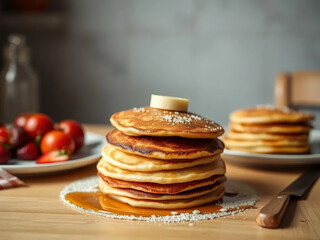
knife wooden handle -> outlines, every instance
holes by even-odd
[[[286,209],[290,199],[290,195],[279,194],[279,195],[274,198],[265,206],[261,209],[256,219],[256,223],[257,222],[259,226],[269,228],[277,228],[280,224],[284,213]]]

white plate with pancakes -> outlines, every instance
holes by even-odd
[[[238,165],[249,166],[265,167],[278,166],[296,166],[309,165],[320,164],[320,130],[315,129],[310,131],[310,137],[311,153],[305,154],[267,154],[251,153],[243,152],[232,150],[225,149],[223,155],[223,159],[228,162],[233,163]]]
[[[105,138],[100,135],[88,132],[85,132],[85,141],[83,147],[77,153],[73,154],[70,160],[63,162],[43,164],[36,164],[35,161],[29,161],[17,159],[11,159],[8,164],[0,165],[1,168],[13,174],[20,175],[32,175],[48,173],[53,173],[61,171],[73,169],[85,166],[91,164],[96,163],[101,157],[101,149],[105,146],[106,142]]]

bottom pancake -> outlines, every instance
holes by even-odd
[[[102,193],[108,195],[113,195],[127,197],[136,199],[155,200],[159,201],[168,200],[184,199],[188,199],[196,197],[207,194],[215,190],[220,187],[221,184],[223,184],[223,181],[219,181],[213,184],[201,187],[183,192],[176,194],[161,194],[147,193],[145,192],[132,189],[126,189],[116,188],[109,186],[107,182],[103,181],[103,179],[100,179],[99,184],[99,188]]]
[[[223,182],[218,188],[207,194],[192,198],[188,199],[172,200],[166,200],[162,201],[154,200],[150,200],[136,199],[128,197],[113,195],[107,195],[111,198],[117,201],[122,202],[134,207],[150,208],[163,209],[180,209],[194,207],[206,204],[220,199],[223,197],[225,188]]]
[[[98,172],[98,175],[110,186],[114,188],[120,188],[131,189],[145,192],[149,193],[160,194],[175,194],[186,191],[204,186],[210,185],[214,183],[223,179],[223,175],[216,175],[205,179],[182,183],[170,184],[162,184],[146,182],[140,182],[126,181],[112,178],[105,176]]]

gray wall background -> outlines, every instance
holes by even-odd
[[[129,108],[148,105],[151,93],[190,98],[190,111],[201,114],[223,124],[227,124],[229,113],[236,109],[260,104],[273,103],[273,87],[275,75],[279,72],[303,69],[320,69],[320,1],[311,0],[144,0],[73,0],[66,3],[59,1],[66,5],[67,28],[64,32],[31,37],[31,44],[34,50],[33,62],[41,78],[42,92],[42,110],[50,114],[57,120],[65,118],[75,118],[83,122],[94,123],[106,123],[112,113]]]

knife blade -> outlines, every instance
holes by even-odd
[[[265,206],[262,208],[257,216],[256,221],[259,226],[269,228],[277,228],[280,224],[284,213],[286,209],[289,202],[291,196],[301,197],[312,184],[318,179],[320,170],[316,169],[312,169],[306,171],[299,177],[282,191]]]

